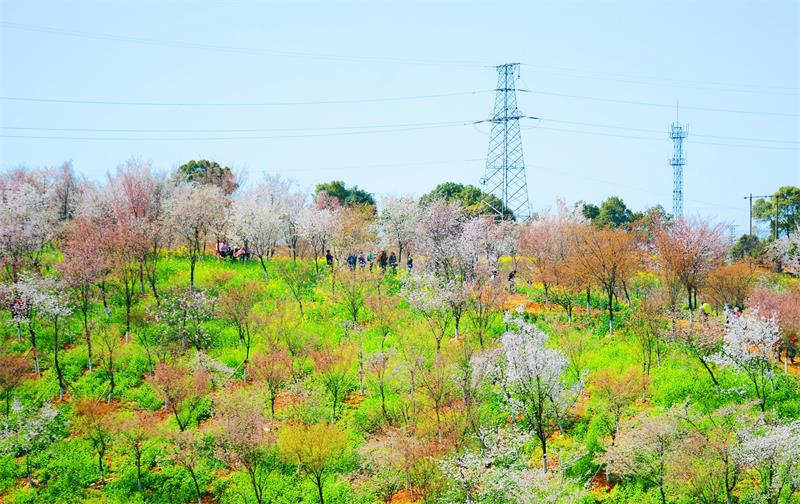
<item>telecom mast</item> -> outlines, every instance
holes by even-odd
[[[684,151],[684,141],[687,136],[688,132],[687,128],[679,122],[679,113],[676,109],[676,122],[672,123],[670,131],[670,137],[673,141],[673,154],[670,163],[673,169],[674,180],[673,181],[673,217],[678,218],[683,216],[683,169],[686,163]]]
[[[508,63],[496,67],[498,75],[494,112],[488,122],[492,122],[492,127],[487,156],[485,175],[481,182],[484,192],[497,196],[502,204],[501,208],[489,201],[485,202],[499,218],[509,218],[505,211],[511,211],[519,222],[526,220],[532,215],[528,194],[519,121],[522,117],[517,107],[515,80],[519,72],[519,63]]]

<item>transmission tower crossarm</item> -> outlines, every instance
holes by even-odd
[[[509,63],[497,66],[498,79],[493,113],[489,118],[475,123],[487,122],[492,124],[487,156],[485,175],[480,181],[485,193],[496,196],[499,202],[486,200],[487,206],[500,218],[508,218],[509,211],[517,220],[527,220],[531,215],[523,153],[519,120],[528,117],[521,114],[517,108],[515,72],[518,76],[519,63]]]

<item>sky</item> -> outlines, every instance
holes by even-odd
[[[484,172],[490,125],[478,122],[492,114],[497,64],[521,62],[518,101],[523,114],[540,118],[522,120],[522,130],[529,194],[533,210],[546,210],[555,200],[599,202],[615,194],[636,210],[658,204],[672,210],[671,124],[677,118],[688,125],[684,179],[684,214],[735,225],[737,235],[747,231],[748,207],[745,194],[768,195],[782,185],[800,185],[800,2],[430,2],[420,3],[376,1],[358,3],[162,1],[0,1],[0,168],[55,166],[70,159],[78,172],[97,181],[132,157],[152,164],[158,170],[170,170],[191,159],[210,158],[245,174],[248,183],[257,183],[265,173],[276,173],[311,191],[316,183],[339,179],[377,194],[423,194],[444,181],[478,184]]]

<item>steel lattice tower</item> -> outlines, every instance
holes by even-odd
[[[670,131],[670,137],[673,141],[673,154],[669,164],[673,167],[674,180],[673,183],[673,218],[683,217],[683,169],[686,163],[684,151],[684,141],[688,133],[687,129],[682,124],[678,122],[678,118],[676,115],[676,122],[672,123]]]
[[[493,115],[487,122],[492,122],[491,135],[488,148],[485,175],[481,182],[484,192],[497,196],[505,208],[513,213],[517,220],[526,220],[532,215],[528,194],[519,121],[522,116],[517,107],[515,79],[520,63],[510,63],[497,66],[498,81]],[[506,218],[503,208],[494,208],[498,205],[486,202],[499,217]]]

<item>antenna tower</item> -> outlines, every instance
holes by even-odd
[[[497,66],[498,80],[493,114],[487,122],[492,122],[492,127],[487,156],[485,175],[481,180],[483,191],[496,196],[503,205],[497,209],[497,203],[485,202],[499,218],[509,218],[508,211],[512,212],[515,218],[520,221],[527,220],[532,215],[528,194],[519,121],[522,116],[517,107],[515,80],[519,73],[519,63],[510,63]]]
[[[687,128],[679,122],[679,113],[676,109],[676,122],[672,123],[670,131],[670,137],[673,141],[673,154],[670,163],[673,169],[674,178],[673,183],[673,217],[678,218],[683,216],[683,169],[686,163],[684,151],[684,140],[686,139],[688,132]]]

